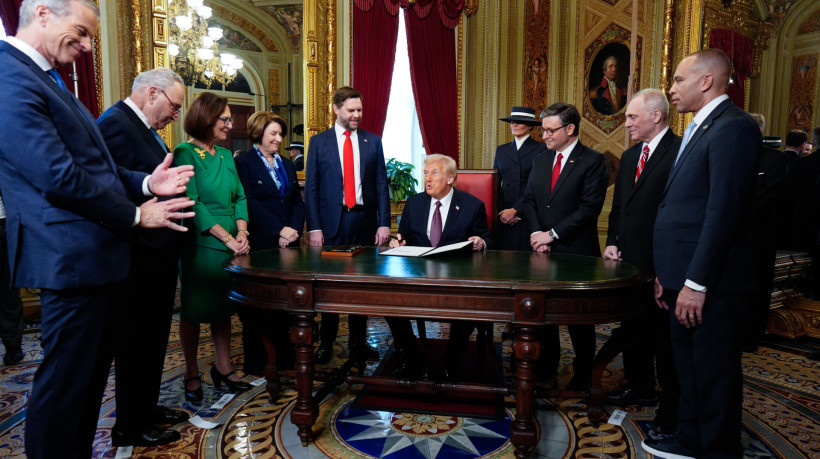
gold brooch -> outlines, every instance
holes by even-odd
[[[195,152],[200,156],[200,158],[204,160],[205,159],[206,151],[206,150],[196,147],[194,147]]]

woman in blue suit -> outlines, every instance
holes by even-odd
[[[270,112],[256,112],[249,118],[247,130],[254,145],[235,159],[238,175],[244,189],[247,200],[249,220],[249,242],[254,251],[299,246],[299,238],[303,230],[305,218],[305,208],[297,180],[295,168],[290,160],[282,157],[278,153],[287,130],[287,123],[280,117]],[[276,350],[276,365],[278,369],[292,368],[294,356],[289,340],[289,321],[282,312],[270,312],[262,317],[255,316],[249,317],[244,311],[240,311],[240,317],[244,323],[243,340],[245,355],[244,372],[252,374],[263,374],[267,361],[267,354],[257,334],[261,331],[268,334]]]
[[[246,195],[249,215],[250,245],[254,250],[259,250],[292,246],[298,246],[299,237],[303,229],[305,217],[305,208],[297,180],[295,168],[289,159],[285,159],[278,154],[283,139],[287,132],[287,124],[282,118],[270,112],[256,112],[248,119],[248,134],[255,145],[235,159],[238,174]]]

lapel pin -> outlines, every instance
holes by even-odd
[[[367,139],[363,139],[363,140],[366,144],[368,141]]]
[[[704,131],[708,129],[709,125],[703,125],[705,126],[701,129],[703,130],[704,130]]]
[[[461,207],[457,206],[455,208],[457,211],[461,209],[459,208]]]
[[[261,181],[256,182],[259,184],[263,184],[263,182]]]
[[[569,160],[569,163],[573,164],[576,162],[573,160]]]

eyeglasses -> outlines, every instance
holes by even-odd
[[[173,103],[164,91],[164,90],[158,88],[159,90],[165,97],[168,101],[171,106],[172,110],[172,113],[175,115],[179,114],[181,110],[181,105],[175,104]]]
[[[233,122],[233,117],[218,117],[220,118],[216,118],[226,124],[232,124]]]
[[[549,137],[551,137],[555,132],[568,126],[570,124],[568,123],[553,129],[547,128],[541,128],[541,132],[545,135]]]

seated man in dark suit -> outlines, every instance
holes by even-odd
[[[473,241],[472,249],[476,251],[488,248],[491,242],[485,207],[482,201],[470,194],[454,188],[457,176],[456,163],[452,158],[439,154],[426,156],[424,171],[425,193],[420,193],[408,198],[400,221],[398,239],[389,241],[392,248],[404,245],[436,247],[468,240]],[[419,353],[409,320],[401,318],[386,318],[393,334],[396,348],[400,353],[402,361],[397,370],[400,376],[412,376],[419,368],[418,357]],[[447,350],[447,365],[448,377],[455,377],[459,370],[459,363],[466,349],[468,340],[476,324],[468,321],[457,321],[452,323]]]

